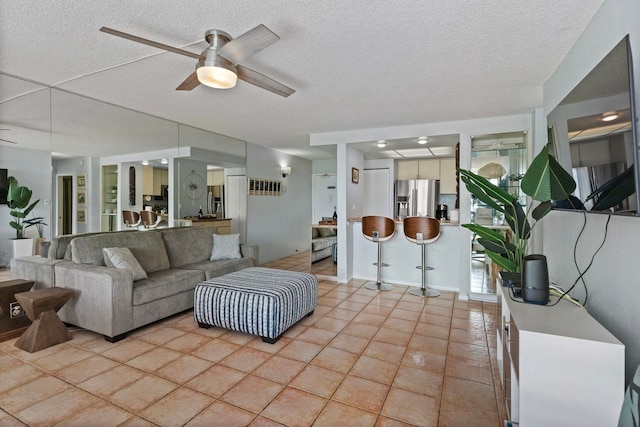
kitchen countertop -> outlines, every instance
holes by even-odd
[[[440,225],[443,226],[456,226],[461,224],[458,222],[453,222],[449,220],[445,220],[447,221],[440,221]],[[354,217],[346,219],[349,222],[362,222],[362,217]],[[395,219],[394,218],[394,222],[397,224],[403,224],[403,220]]]
[[[189,217],[184,217],[184,219],[189,220],[193,222],[203,222],[224,221],[229,221],[232,219],[230,218],[216,218],[210,217],[212,218],[207,217],[199,218],[196,216],[193,216]]]

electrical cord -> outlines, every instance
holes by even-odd
[[[588,292],[584,276],[590,269],[594,261],[596,256],[605,244],[608,234],[608,227],[611,219],[611,215],[608,216],[605,226],[605,230],[602,242],[593,254],[590,261],[585,270],[581,272],[577,262],[577,255],[576,255],[578,243],[586,227],[587,217],[585,212],[583,212],[584,222],[581,230],[574,245],[574,261],[576,268],[580,274],[569,289],[563,293],[557,301],[547,306],[554,306],[570,292],[581,280],[585,290],[585,300],[582,306],[586,306],[588,298]]]

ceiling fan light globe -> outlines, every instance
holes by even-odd
[[[237,74],[226,68],[215,66],[202,66],[197,69],[197,75],[200,83],[207,86],[219,89],[227,89],[235,87],[237,80]]]

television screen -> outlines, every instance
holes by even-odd
[[[0,169],[0,204],[6,204],[7,202],[8,184],[8,170],[6,169]]]

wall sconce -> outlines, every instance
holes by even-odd
[[[291,167],[289,166],[283,166],[281,169],[283,179],[284,178],[286,178],[290,173],[291,175]]]

